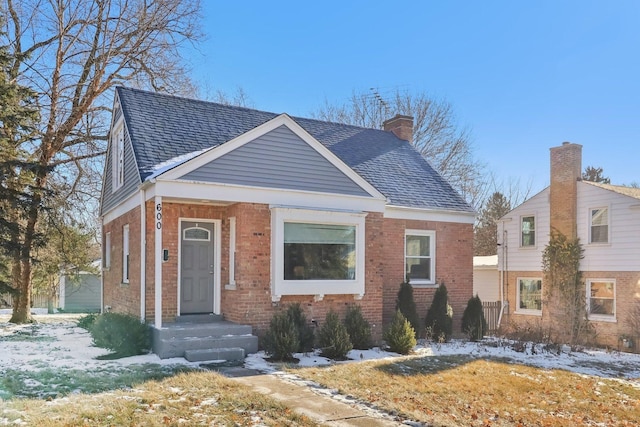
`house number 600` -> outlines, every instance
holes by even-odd
[[[157,229],[161,229],[162,227],[162,206],[159,202],[156,206],[156,227]]]

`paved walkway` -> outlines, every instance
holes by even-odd
[[[255,370],[239,367],[234,368],[223,368],[219,370],[220,373],[252,388],[256,391],[267,395],[282,402],[292,409],[320,423],[325,426],[338,427],[348,426],[379,427],[402,426],[399,422],[376,417],[346,403],[315,393],[305,386],[292,383],[272,374],[265,374]]]

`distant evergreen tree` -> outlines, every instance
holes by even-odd
[[[444,283],[441,283],[434,294],[434,298],[426,316],[426,327],[431,330],[431,334],[434,340],[440,340],[449,341],[452,334],[452,318],[453,314],[451,306],[448,303],[448,292]]]
[[[511,205],[508,199],[500,192],[495,192],[487,200],[480,211],[477,224],[474,228],[474,255],[481,256],[493,255],[497,254],[497,221],[511,210]]]
[[[419,316],[418,316],[413,294],[413,288],[407,280],[401,283],[397,296],[396,305],[396,310],[399,310],[410,323],[416,333],[416,337],[420,334],[421,324]]]
[[[584,171],[582,175],[583,180],[597,183],[610,184],[610,178],[603,176],[603,168],[601,167],[587,166]]]

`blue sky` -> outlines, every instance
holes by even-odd
[[[567,141],[583,144],[583,165],[601,166],[615,185],[640,181],[638,166],[640,150],[640,1],[386,1],[207,1],[203,1],[203,30],[207,39],[188,54],[195,80],[214,91],[235,92],[240,86],[249,96],[254,108],[306,117],[326,102],[342,103],[354,92],[376,87],[383,95],[398,88],[446,99],[454,106],[459,125],[470,128],[475,154],[499,180],[531,183],[534,194],[549,183],[549,148]]]

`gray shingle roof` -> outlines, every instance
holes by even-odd
[[[117,91],[130,136],[142,182],[152,173],[154,166],[180,155],[220,145],[278,116],[278,114],[127,88],[117,87]],[[464,200],[431,166],[408,142],[400,139],[390,132],[304,118],[291,117],[304,129],[389,199],[390,204],[407,207],[465,212],[474,212]]]

